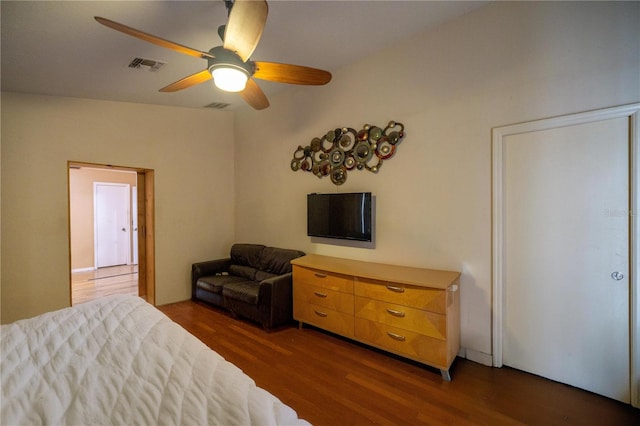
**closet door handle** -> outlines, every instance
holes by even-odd
[[[387,285],[386,288],[391,291],[398,293],[404,293],[405,289],[404,288],[390,285]]]
[[[326,298],[327,296],[327,294],[315,291],[314,294],[318,297],[322,298]]]
[[[314,273],[315,276],[319,278],[326,278],[327,276],[326,274],[318,273]]]
[[[405,317],[405,312],[400,311],[388,308],[385,310],[390,314],[396,317],[402,318]]]
[[[395,333],[389,332],[387,332],[388,335],[395,340],[400,341],[405,341],[406,339],[406,337]]]
[[[328,314],[327,313],[315,310],[314,309],[315,314],[321,317],[327,317]]]

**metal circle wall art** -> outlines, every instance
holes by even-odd
[[[395,153],[397,146],[404,137],[404,125],[391,120],[385,128],[376,126],[364,125],[360,131],[346,127],[328,131],[324,136],[313,138],[307,147],[300,146],[294,151],[291,163],[291,170],[296,171],[300,170],[313,173],[319,178],[329,176],[334,185],[341,185],[346,181],[348,171],[355,169],[378,173],[384,160],[391,158]]]

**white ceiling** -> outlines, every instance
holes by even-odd
[[[4,1],[0,3],[1,25],[1,89],[7,91],[199,108],[215,102],[230,103],[229,109],[245,105],[238,95],[225,93],[206,83],[174,93],[161,93],[157,90],[181,78],[206,68],[206,61],[169,50],[120,33],[97,23],[92,17],[101,16],[186,46],[205,51],[221,44],[216,28],[226,22],[227,14],[223,1]],[[253,60],[289,63],[324,69],[331,72],[400,41],[414,34],[457,17],[485,4],[479,1],[375,1],[353,0],[343,1],[271,0],[267,23],[260,43],[252,56]],[[128,64],[135,56],[168,63],[155,73],[147,67],[129,68]],[[256,80],[268,97],[290,86]]]

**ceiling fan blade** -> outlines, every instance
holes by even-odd
[[[262,0],[258,1],[250,0],[235,0],[228,19],[224,36],[224,42],[223,47],[235,53],[245,62],[248,60],[255,49],[262,35],[266,22],[268,11],[268,7],[266,1]]]
[[[163,47],[185,54],[204,59],[211,58],[216,58],[209,53],[190,48],[161,38],[144,32],[127,26],[108,19],[96,16],[95,20],[108,27],[126,34]]]
[[[303,66],[268,62],[257,62],[255,64],[256,69],[253,77],[265,80],[283,83],[307,85],[322,85],[326,84],[331,80],[332,76],[329,72],[322,70]]]
[[[209,70],[203,70],[192,75],[188,76],[165,87],[164,87],[158,91],[163,92],[173,92],[187,88],[204,82],[213,78]]]
[[[239,92],[240,96],[252,107],[257,110],[265,109],[269,106],[269,102],[264,93],[254,80],[250,78],[247,82],[246,87],[242,92]]]

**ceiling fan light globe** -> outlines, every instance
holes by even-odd
[[[219,89],[230,92],[240,92],[244,90],[248,79],[248,75],[240,69],[227,67],[219,67],[211,69],[211,73],[215,84]]]

